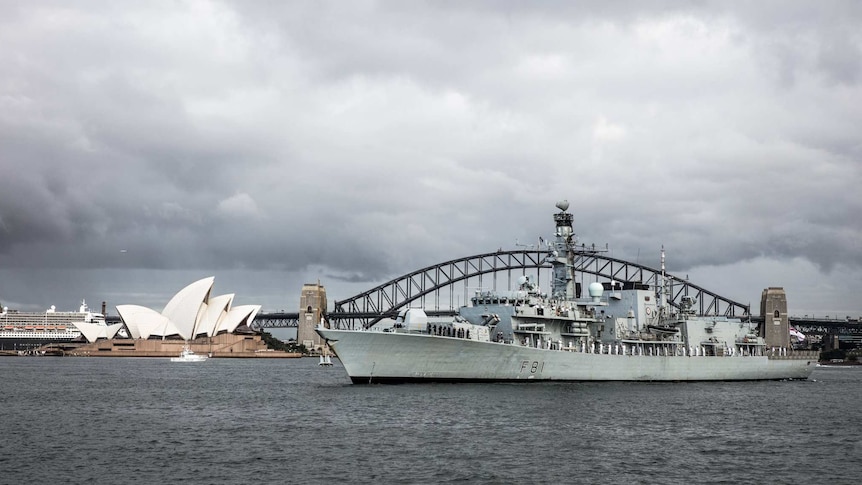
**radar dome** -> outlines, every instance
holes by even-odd
[[[521,275],[517,280],[519,285],[524,285],[528,280],[527,276],[525,275]]]
[[[603,293],[603,285],[598,282],[593,282],[588,286],[588,290],[589,294],[593,301],[597,303],[600,299]]]
[[[556,203],[556,207],[560,209],[561,211],[565,211],[569,208],[569,204],[567,200],[563,200]]]
[[[408,331],[417,332],[425,329],[428,323],[428,318],[426,313],[422,309],[414,308],[410,308],[404,315],[404,326]]]

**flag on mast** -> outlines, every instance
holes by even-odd
[[[789,330],[790,330],[790,335],[794,337],[799,341],[801,341],[806,340],[806,336],[793,327],[791,326]]]

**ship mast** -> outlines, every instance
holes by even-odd
[[[660,270],[661,268],[659,287],[660,294],[659,319],[661,320],[668,317],[668,296],[666,284],[665,250],[662,244],[660,255]]]
[[[572,226],[573,216],[567,212],[569,205],[568,200],[562,200],[555,205],[561,212],[554,214],[554,219],[556,224],[555,239],[552,252],[549,258],[553,268],[552,297],[563,300],[573,300],[576,296],[574,271],[573,230]]]

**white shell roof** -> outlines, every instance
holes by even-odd
[[[81,332],[89,342],[93,342],[100,338],[104,338],[109,339],[114,337],[118,331],[122,328],[123,324],[121,323],[110,325],[106,325],[83,322],[72,322]]]
[[[199,321],[195,329],[194,335],[206,334],[207,336],[211,336],[215,335],[217,327],[230,310],[234,294],[227,294],[211,298],[207,307],[207,311]]]
[[[197,322],[204,312],[214,281],[214,277],[209,277],[197,281],[180,290],[167,304],[161,314],[170,320],[181,337],[186,340],[194,338],[193,333]]]
[[[209,277],[197,281],[180,290],[168,303],[161,313],[139,305],[120,305],[116,307],[132,338],[146,339],[152,336],[178,336],[188,341],[199,335],[205,334],[211,336],[223,331],[232,332],[241,324],[250,324],[260,309],[260,305],[247,305],[232,307],[234,293],[210,297],[215,277]]]
[[[138,338],[147,339],[152,333],[158,329],[163,330],[169,322],[167,318],[152,309],[136,305],[120,305],[116,307],[121,318],[126,325],[132,338]]]
[[[229,333],[233,332],[240,325],[244,323],[248,324],[252,321],[254,317],[260,309],[260,305],[243,305],[239,306],[233,307],[223,320],[219,326],[218,331],[225,331]]]

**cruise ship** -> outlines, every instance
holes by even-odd
[[[8,351],[29,352],[49,343],[59,343],[77,341],[86,341],[76,323],[88,323],[98,325],[106,325],[104,314],[92,312],[83,300],[81,305],[78,311],[57,311],[53,305],[43,312],[21,312],[3,307],[0,317],[0,350]]]
[[[557,203],[555,240],[548,244],[547,261],[554,271],[549,294],[524,275],[520,278],[518,290],[505,294],[479,293],[451,321],[430,320],[422,309],[403,309],[391,327],[354,330],[327,328],[323,322],[316,330],[340,360],[353,383],[450,382],[477,381],[677,381],[807,379],[816,365],[817,354],[767,344],[764,327],[747,319],[696,315],[694,298],[683,297],[679,303],[671,306],[669,291],[665,286],[664,250],[661,254],[661,279],[654,285],[594,281],[588,285],[588,295],[583,297],[574,269],[578,248],[567,201]]]

